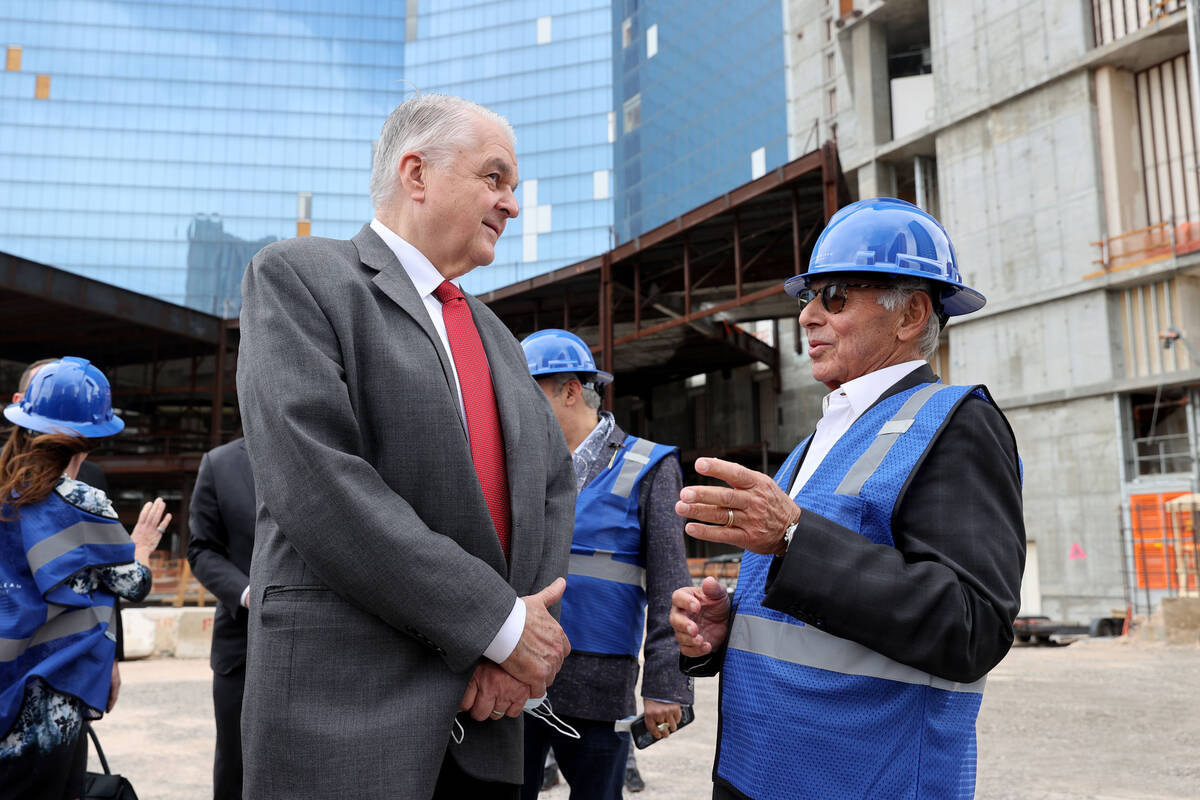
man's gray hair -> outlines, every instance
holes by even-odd
[[[888,288],[878,298],[877,302],[889,311],[895,311],[901,308],[915,292],[922,291],[929,295],[933,308],[925,327],[917,341],[921,357],[928,360],[937,350],[941,329],[941,323],[938,317],[938,294],[932,281],[911,277],[897,277],[889,281]]]
[[[506,132],[515,149],[516,137],[511,125],[504,117],[481,105],[457,96],[441,94],[418,94],[406,100],[394,109],[385,121],[374,154],[370,184],[371,201],[375,209],[385,208],[395,195],[400,160],[406,152],[419,152],[424,159],[438,166],[447,166],[457,152],[471,144],[472,124],[479,117],[497,123]]]
[[[594,410],[599,410],[601,403],[601,397],[590,381],[594,379],[594,376],[585,375],[569,372],[550,374],[554,381],[554,390],[557,395],[570,380],[577,380],[581,383],[583,400],[588,407]]]

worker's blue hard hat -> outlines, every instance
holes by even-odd
[[[113,413],[110,384],[103,374],[84,358],[66,357],[58,361],[47,364],[35,372],[20,402],[6,406],[4,416],[15,425],[42,433],[76,433],[88,438],[100,438],[118,433],[126,427],[124,421]]]
[[[933,299],[940,302],[946,315],[952,316],[970,313],[983,307],[987,300],[981,293],[963,284],[952,243],[944,228],[935,218],[915,205],[899,199],[881,197],[856,202],[841,209],[834,214],[814,245],[807,273],[787,279],[784,286],[789,295],[795,296],[815,278],[836,273],[883,274],[921,278],[932,282],[941,292]]]
[[[521,343],[531,375],[535,377],[559,373],[579,373],[595,375],[594,382],[601,386],[613,382],[613,375],[598,369],[589,347],[577,335],[561,329],[543,329],[528,336]]]

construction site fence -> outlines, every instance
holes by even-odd
[[[1123,573],[1126,602],[1131,614],[1151,614],[1165,597],[1200,597],[1200,571],[1198,525],[1200,521],[1200,494],[1185,492],[1160,492],[1131,496],[1126,507],[1120,510]]]

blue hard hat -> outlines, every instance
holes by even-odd
[[[946,231],[935,218],[917,206],[900,199],[881,197],[856,202],[841,209],[834,214],[814,245],[807,273],[787,279],[784,289],[793,297],[808,286],[811,280],[823,275],[850,272],[863,274],[878,273],[919,278],[931,281],[942,289],[937,299],[948,316],[967,314],[982,308],[987,300],[981,293],[963,284],[952,243]]]
[[[589,347],[577,335],[561,329],[543,329],[528,336],[521,343],[531,375],[535,377],[559,373],[584,373],[594,375],[596,384],[605,385],[613,381],[612,375],[597,368]]]
[[[88,438],[100,438],[118,433],[126,427],[124,421],[113,413],[110,384],[103,374],[83,358],[66,357],[42,367],[35,372],[21,401],[5,407],[4,416],[15,425],[42,433],[62,433],[73,432]]]

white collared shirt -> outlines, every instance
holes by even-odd
[[[862,414],[876,402],[887,389],[919,367],[927,363],[923,360],[912,360],[880,369],[847,382],[824,397],[822,401],[823,412],[801,466],[791,487],[790,495],[794,498],[808,481],[837,441]]]
[[[454,377],[460,413],[466,429],[466,419],[461,390],[442,312],[442,304],[433,293],[445,279],[424,254],[377,219],[372,219],[370,226],[396,256],[421,297],[433,325],[438,333],[451,366],[451,373]],[[522,600],[518,597],[510,614],[482,656],[498,663],[504,661],[514,650],[524,629],[526,608]],[[458,278],[450,282],[459,287]]]
[[[433,293],[445,279],[424,254],[377,219],[373,219],[370,224],[371,229],[376,232],[397,258],[419,294],[438,334],[450,363],[458,398],[460,414],[466,427],[465,410],[455,364],[447,333],[442,311],[442,304]],[[458,278],[449,281],[461,289]]]

